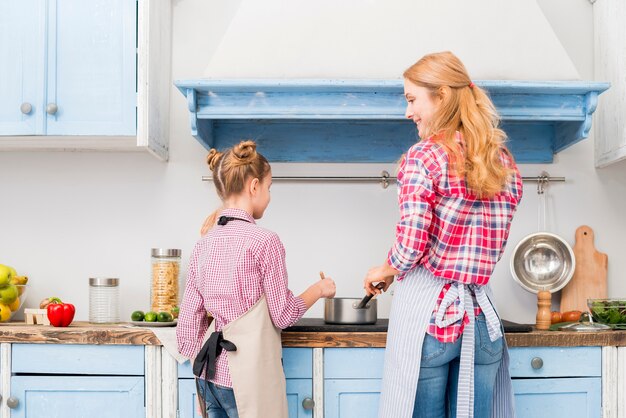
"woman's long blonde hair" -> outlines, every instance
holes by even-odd
[[[463,63],[452,53],[447,51],[425,55],[403,73],[404,78],[417,85],[429,89],[432,97],[441,99],[431,124],[427,127],[429,136],[444,146],[450,159],[451,168],[458,177],[465,178],[467,186],[473,193],[482,198],[492,197],[503,190],[514,169],[503,165],[501,152],[506,152],[512,161],[512,156],[505,146],[506,134],[499,127],[499,116],[492,102],[484,90],[473,84]],[[456,131],[461,133],[463,140],[461,147],[456,140]]]
[[[223,201],[233,195],[240,193],[244,190],[246,180],[251,177],[256,178],[262,181],[271,169],[269,162],[265,157],[256,151],[256,142],[249,140],[242,141],[238,144],[221,152],[215,149],[211,149],[207,157],[207,163],[213,174],[212,176],[216,191],[221,200]],[[202,236],[215,225],[218,216],[222,209],[220,208],[207,217],[201,229]]]

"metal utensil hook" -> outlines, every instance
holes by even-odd
[[[548,186],[550,182],[550,174],[545,171],[543,171],[537,178],[537,193],[540,195],[544,194],[545,190]]]

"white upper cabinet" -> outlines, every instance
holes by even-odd
[[[158,107],[167,114],[169,110],[170,26],[171,6],[169,0],[31,0],[12,1],[3,0],[0,4],[0,83],[2,95],[0,102],[0,149],[94,149],[117,150],[147,148],[162,159],[167,159],[167,117],[154,122],[149,119]],[[151,47],[152,35],[158,36],[157,48]]]
[[[611,89],[601,97],[595,127],[595,162],[597,167],[604,167],[616,162],[626,159],[626,24],[626,1],[598,0],[593,4],[595,40],[595,76],[596,80],[610,81]]]

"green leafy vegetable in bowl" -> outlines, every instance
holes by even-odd
[[[626,325],[626,299],[589,299],[587,304],[592,315],[593,320],[600,323],[612,325],[617,325],[619,324]]]

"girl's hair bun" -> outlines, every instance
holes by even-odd
[[[214,148],[212,148],[207,156],[207,157],[206,161],[211,171],[214,171],[218,164],[219,160],[223,155],[223,153],[219,152]]]
[[[249,140],[245,141],[241,141],[238,145],[233,146],[232,151],[233,155],[238,161],[239,165],[250,164],[255,161],[257,156],[256,147],[256,142]]]

